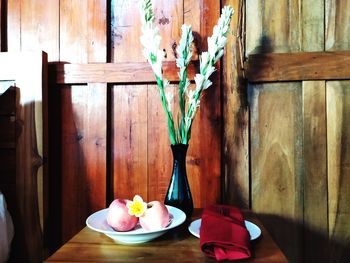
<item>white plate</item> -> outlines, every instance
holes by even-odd
[[[245,220],[245,225],[250,235],[250,240],[254,240],[258,238],[261,234],[261,229],[255,224],[249,221]],[[197,219],[190,224],[188,228],[191,233],[192,234],[198,238],[200,237],[200,233],[201,219]]]
[[[171,206],[167,206],[169,212],[172,219],[169,225],[165,228],[160,230],[154,231],[146,231],[138,224],[135,229],[125,232],[120,232],[116,231],[108,225],[106,220],[108,208],[98,211],[88,217],[86,221],[86,225],[93,230],[104,234],[111,238],[116,242],[121,243],[134,244],[147,242],[160,236],[166,233],[167,231],[180,225],[186,220],[186,216],[184,212],[177,208]]]

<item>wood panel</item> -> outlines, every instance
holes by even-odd
[[[350,258],[349,244],[350,244],[349,220],[350,212],[348,204],[350,195],[349,188],[349,165],[348,167],[349,157],[348,151],[350,142],[348,137],[350,126],[348,126],[350,105],[349,95],[350,97],[349,89],[350,81],[338,82],[340,81],[327,82],[327,123],[328,169],[329,223],[329,232],[331,244],[330,256],[334,262],[347,262]]]
[[[304,164],[304,192],[303,196],[304,202],[303,208],[304,218],[304,248],[305,246],[304,258],[305,262],[329,262],[328,253],[328,213],[327,178],[327,135],[326,112],[326,90],[324,81],[303,81],[303,122],[304,130],[303,134]],[[320,251],[315,254],[314,251]]]
[[[152,70],[148,62],[125,63],[121,62],[122,63],[100,63],[78,64],[57,64],[50,66],[55,74],[57,84],[73,84],[98,83],[106,82],[109,83],[126,83],[130,82],[135,83],[155,83],[156,81]],[[170,81],[179,81],[178,76],[178,70],[175,62],[165,62],[163,65],[163,73],[166,79]],[[196,71],[195,65],[191,63],[188,68],[188,78],[193,81]]]
[[[106,139],[107,93],[106,84],[96,84],[86,86],[73,86],[62,89],[61,93],[62,153],[61,157],[62,161],[62,190],[61,195],[62,201],[62,242],[66,241],[83,227],[86,219],[89,214],[106,206]],[[79,1],[63,0],[60,4],[60,61],[77,63],[94,62],[106,62],[106,16],[106,2],[97,0],[83,2]],[[78,191],[75,189],[83,189]]]
[[[148,121],[147,133],[148,139],[147,159],[148,173],[148,200],[164,200],[170,180],[172,168],[172,157],[167,127],[166,124],[167,120],[160,101],[158,87],[153,85],[148,85],[148,98],[153,98],[148,101],[147,115]],[[175,85],[170,87],[170,93],[175,93]],[[189,175],[189,171],[187,168],[187,172]]]
[[[348,186],[350,178],[348,168],[349,153],[348,152],[349,141],[348,137],[349,131],[348,117],[349,107],[349,81],[330,81],[326,83],[327,95],[327,139],[328,151],[327,155],[328,159],[328,196],[329,218],[330,258],[335,262],[348,262],[350,259],[350,228],[349,223],[350,211],[349,209],[350,195]],[[326,11],[326,50],[331,51],[350,50],[349,34],[350,14],[350,3],[347,1],[326,0],[325,13]]]
[[[7,51],[20,51],[21,49],[21,29],[20,31],[21,25],[21,17],[20,19],[21,13],[21,1],[7,1]]]
[[[154,111],[149,111],[150,105],[161,105],[157,88],[152,85],[147,86],[140,86],[140,91],[137,93],[142,97],[129,101],[134,104],[134,109],[130,108],[125,108],[122,110],[134,118],[128,123],[116,122],[112,123],[115,135],[120,134],[127,135],[129,142],[127,146],[122,141],[117,141],[113,142],[114,147],[113,151],[115,155],[123,154],[125,150],[119,146],[126,146],[127,152],[128,159],[127,163],[119,162],[119,166],[114,166],[113,175],[115,179],[115,196],[126,192],[128,190],[121,191],[121,188],[125,188],[125,185],[118,185],[117,178],[122,179],[117,173],[116,167],[128,172],[129,177],[118,181],[124,182],[128,181],[132,184],[128,191],[128,196],[135,194],[140,194],[144,194],[144,198],[148,200],[163,200],[166,190],[152,187],[157,183],[162,182],[164,177],[170,177],[170,173],[163,173],[161,169],[162,165],[169,165],[169,161],[164,163],[158,161],[153,163],[153,158],[161,155],[159,145],[166,149],[169,144],[166,127],[166,121],[159,122],[153,118]],[[145,59],[142,54],[142,48],[139,39],[141,35],[141,25],[139,7],[137,1],[120,1],[114,0],[112,4],[112,62],[144,62]],[[162,38],[161,47],[165,50],[167,55],[166,60],[174,60],[172,46],[176,40],[178,40],[181,33],[180,29],[182,22],[183,6],[182,1],[176,0],[170,1],[153,1],[153,6],[155,14],[155,25],[159,27]],[[121,91],[119,86],[114,86],[114,95],[118,95],[117,99],[135,93],[136,86],[126,86]],[[164,136],[157,136],[153,133],[148,132],[158,125],[163,125],[162,132]],[[120,106],[114,103],[113,109],[113,115],[120,117]],[[140,110],[143,109],[142,115],[136,118],[136,112],[134,112],[136,105]],[[127,80],[131,84],[138,81],[139,77]],[[173,71],[175,74],[169,79],[177,79],[177,72]],[[135,52],[126,52],[124,51],[133,48]],[[156,88],[156,95],[149,90]],[[158,116],[165,115],[162,109]],[[150,68],[148,64],[148,70],[143,70],[143,72],[149,72]],[[150,79],[154,82],[153,72]],[[121,138],[116,135],[114,139]],[[141,142],[143,138],[146,142]]]
[[[39,49],[45,51],[48,55],[48,61],[59,61],[59,7],[59,0],[52,0],[44,2],[40,0],[21,0],[21,8],[20,6],[21,14],[21,50],[35,50]]]
[[[247,77],[250,82],[267,82],[309,80],[323,80],[348,79],[350,75],[350,68],[349,64],[350,60],[350,51],[338,51],[336,52],[311,52],[289,53],[279,53],[257,54],[250,55],[246,66],[247,72]],[[343,65],[340,68],[339,65]]]
[[[299,243],[301,240],[300,232],[298,228],[302,222],[302,214],[303,202],[302,197],[299,193],[302,188],[302,174],[303,170],[302,161],[302,134],[301,93],[300,84],[296,83],[285,83],[283,84],[273,84],[263,87],[256,85],[252,91],[251,100],[251,173],[252,178],[251,187],[252,209],[261,214],[264,221],[269,229],[273,229],[272,234],[281,245],[282,243],[282,248],[289,259],[293,262],[300,262],[301,257]]]
[[[299,24],[300,20],[300,16],[301,4],[299,0],[281,1],[247,0],[246,3],[247,8],[246,11],[246,15],[249,21],[247,19],[246,36],[246,50],[247,54],[273,52],[291,52],[300,51],[300,46],[301,32],[299,27],[295,26]]]
[[[327,132],[326,115],[326,107],[325,103],[326,99],[325,81],[303,81],[302,87],[303,91],[303,139],[304,161],[304,186],[303,195],[304,202],[303,213],[304,243],[303,241],[304,254],[303,258],[304,262],[329,262],[328,253],[328,221],[327,188],[327,147],[326,136]],[[302,51],[324,51],[324,21],[325,17],[324,8],[324,1],[304,0],[302,3],[301,17],[302,39]],[[325,68],[323,64],[331,65],[329,60],[326,62],[321,62],[318,68]],[[333,70],[331,66],[327,73],[331,74],[339,70]],[[337,58],[336,54],[331,58]],[[323,76],[320,79],[328,79]],[[314,253],[314,251],[319,251],[319,253]],[[303,80],[308,79],[306,76]],[[301,61],[300,64],[305,64]]]
[[[188,152],[190,158],[196,161],[192,162],[193,168],[190,165],[188,171],[189,177],[189,182],[192,188],[192,193],[194,201],[194,207],[205,207],[210,204],[221,202],[220,192],[221,188],[221,125],[221,103],[220,74],[214,73],[211,78],[213,85],[207,90],[203,94],[201,98],[201,105],[193,124]],[[213,28],[220,16],[220,1],[201,0],[200,3],[200,31],[201,41],[199,45],[199,51],[207,51],[207,37],[212,35]],[[216,65],[217,73],[221,70],[220,61]],[[195,176],[191,176],[191,169],[195,170],[198,169],[198,172],[194,172]]]
[[[291,262],[302,262],[302,248],[301,244],[303,236],[301,227],[303,219],[303,198],[301,194],[303,187],[302,177],[303,173],[303,164],[302,137],[303,133],[302,120],[302,98],[301,83],[278,83],[248,86],[249,101],[251,109],[250,115],[251,179],[251,205],[253,209],[261,214],[261,218]],[[280,52],[295,52],[301,50],[301,39],[302,33],[300,27],[295,26],[301,22],[301,1],[294,1],[252,1],[248,0],[246,11],[247,18],[246,31],[246,55],[259,53]]]
[[[113,176],[114,198],[125,198],[132,199],[137,194],[147,200],[148,194],[147,150],[148,149],[147,134],[148,111],[147,96],[147,85],[132,86],[115,86],[113,89],[112,108],[115,110],[112,118],[114,127],[112,141],[112,155],[114,176]]]
[[[172,165],[172,161],[168,131],[166,123],[167,123],[164,110],[162,109],[158,87],[154,85],[148,85],[148,140],[147,158],[148,172],[148,198],[150,201],[155,200],[164,200],[165,196],[170,180]],[[181,34],[181,26],[184,22],[183,17],[183,0],[175,0],[167,1],[155,0],[153,4],[155,16],[155,25],[159,27],[162,38],[161,47],[166,51],[166,60],[171,61],[175,60],[174,49],[180,38]],[[168,93],[174,97],[174,105],[177,100],[177,90],[174,85],[169,88]],[[175,108],[173,106],[173,119],[176,120]]]
[[[243,78],[242,66],[244,53],[242,49],[242,33],[241,31],[244,26],[244,11],[243,1],[232,0],[234,1],[224,1],[223,5],[231,5],[235,12],[232,19],[231,26],[231,34],[228,35],[228,42],[223,61],[223,79],[222,83],[223,89],[223,139],[223,178],[223,185],[222,194],[224,202],[247,208],[249,207],[249,147],[248,135],[249,127],[249,113],[247,99],[246,87]]]

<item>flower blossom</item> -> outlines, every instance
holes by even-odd
[[[141,196],[137,195],[135,195],[132,202],[128,202],[127,204],[128,212],[130,215],[135,215],[133,216],[139,217],[143,215],[147,208],[147,203],[144,202]]]

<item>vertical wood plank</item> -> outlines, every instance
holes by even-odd
[[[141,35],[141,25],[139,7],[139,1],[135,0],[130,1],[118,0],[114,0],[111,2],[112,16],[111,26],[112,30],[112,45],[111,49],[113,62],[135,62],[146,61],[142,54],[142,46],[139,40]],[[172,44],[177,43],[181,35],[181,26],[183,22],[183,0],[170,0],[166,1],[158,0],[152,0],[155,16],[155,25],[159,27],[162,38],[161,44],[161,48],[165,50],[167,55],[166,60],[174,60],[175,58]],[[125,52],[125,50],[129,50],[132,46],[134,52]]]
[[[191,139],[189,143],[189,157],[195,161],[193,169],[198,169],[198,173],[194,173],[195,176],[191,176],[191,167],[189,167],[189,180],[190,184],[195,185],[192,192],[195,207],[205,207],[210,204],[221,202],[220,190],[221,192],[221,116],[221,105],[220,74],[216,73],[211,78],[213,84],[203,95],[201,99],[201,105],[193,124],[191,135]],[[211,36],[213,28],[217,21],[220,15],[220,1],[201,0],[200,3],[201,10],[200,17],[200,31],[201,41],[199,51],[207,51],[207,37]],[[220,62],[216,64],[217,72],[220,72]]]
[[[327,245],[328,245],[328,214],[327,205],[328,201],[327,197],[327,147],[326,114],[326,90],[324,81],[303,81],[303,119],[304,133],[303,137],[304,143],[304,197],[304,241],[305,251],[304,258],[305,262],[329,262]],[[313,252],[320,251],[317,253]]]
[[[260,214],[266,225],[276,240],[282,245],[283,250],[291,262],[301,262],[300,244],[301,240],[300,225],[302,221],[303,204],[302,187],[303,178],[302,125],[302,106],[301,101],[302,95],[299,83],[281,83],[262,86],[257,85],[252,89],[251,102],[251,145],[252,209]]]
[[[58,61],[59,59],[59,0],[42,1],[38,0],[32,0],[28,1],[21,1],[21,50],[44,50],[48,55],[48,61]]]
[[[349,81],[331,81],[327,83],[327,130],[328,160],[328,175],[329,217],[329,227],[330,243],[331,247],[330,252],[330,257],[336,262],[347,262],[350,258],[350,253],[349,249],[350,239],[350,227],[349,223],[350,211],[348,204],[350,198],[349,185],[350,181],[348,164],[349,160],[348,150],[350,145],[349,137],[350,127],[348,124],[349,118],[350,104]]]
[[[131,199],[137,194],[147,200],[148,194],[147,152],[147,123],[148,119],[147,98],[147,85],[128,86],[114,86],[113,93],[113,103],[114,115],[112,119],[114,127],[112,140],[113,144],[112,151],[113,164],[114,198],[126,198]]]
[[[28,1],[6,1],[7,5],[7,13],[8,17],[7,24],[7,40],[8,38],[7,49],[10,51],[16,51],[35,50],[33,51],[43,50],[48,53],[48,59],[51,61],[57,61],[59,57],[59,1],[55,0],[46,2],[34,0]],[[44,237],[46,242],[52,228],[48,225],[52,219],[51,214],[48,210],[47,177],[44,177],[44,170],[40,167],[37,173],[37,186],[39,202],[39,211],[42,230],[44,231]],[[44,121],[36,108],[36,118],[43,121],[37,123],[37,129],[42,130]],[[38,141],[39,148],[43,147],[42,140],[44,135],[40,134]],[[42,107],[46,107],[47,100],[42,103]],[[48,247],[45,247],[45,254],[47,251]],[[49,167],[45,165],[45,170]],[[41,156],[44,153],[40,152]]]
[[[349,157],[348,149],[349,145],[349,140],[348,136],[350,127],[348,118],[350,109],[349,100],[349,81],[330,81],[326,83],[327,95],[327,139],[328,151],[327,155],[328,159],[328,185],[329,227],[330,249],[330,258],[335,262],[348,262],[350,259],[350,227],[349,223],[350,213],[349,205],[350,199],[349,183],[350,179],[348,167]],[[349,33],[350,15],[350,4],[348,1],[326,0],[326,50],[332,51],[337,50],[346,50],[350,49]]]
[[[302,145],[303,139],[302,114],[302,100],[301,83],[290,83],[279,83],[247,86],[251,98],[250,103],[251,110],[250,115],[251,134],[250,138],[251,150],[251,201],[252,208],[262,214],[263,221],[291,262],[301,262],[303,254],[302,250],[303,194],[303,155]],[[279,52],[295,52],[301,50],[302,35],[301,24],[301,8],[302,1],[295,0],[285,1],[260,0],[256,1],[248,0],[246,9],[247,21],[246,55],[254,53]]]
[[[61,92],[62,114],[62,197],[62,242],[66,241],[84,226],[87,216],[93,212],[106,206],[106,149],[107,93],[106,84],[91,84],[86,87],[82,86],[65,87]],[[107,57],[106,50],[106,2],[96,0],[83,2],[79,1],[60,0],[60,61],[67,62],[105,62]]]
[[[172,157],[170,147],[168,131],[166,123],[167,123],[164,111],[161,105],[158,87],[153,85],[148,85],[148,149],[147,153],[148,157],[148,185],[149,189],[148,196],[148,200],[164,200],[170,180],[172,165]],[[154,3],[156,25],[160,28],[160,33],[162,37],[162,47],[166,50],[167,56],[167,60],[175,60],[175,55],[174,53],[176,45],[181,35],[181,26],[183,23],[183,0],[175,0],[168,2],[156,0]],[[177,119],[175,103],[177,105],[177,84],[168,87],[167,93],[173,94],[174,98],[172,108],[174,121]]]
[[[148,85],[148,98],[150,98],[148,102],[148,127],[147,131],[148,135],[148,149],[147,154],[148,158],[148,201],[159,200],[163,201],[165,197],[170,180],[172,168],[172,157],[167,127],[166,124],[167,122],[165,114],[160,101],[158,87],[154,85]],[[175,92],[174,86],[170,86],[171,92]]]
[[[7,51],[20,51],[21,49],[21,18],[20,20],[21,12],[21,1],[7,1],[7,34],[8,34],[7,38],[8,44]]]
[[[325,35],[326,50],[332,51],[339,50],[350,50],[350,41],[348,37],[350,29],[350,12],[348,11],[350,8],[350,1],[332,0],[325,0],[326,20],[326,37]]]
[[[303,0],[301,4],[301,27],[302,33],[301,37],[302,41],[301,45],[302,47],[302,51],[323,51],[324,49],[325,41],[324,30],[325,32],[324,23],[325,16],[324,12],[325,4],[325,0]]]
[[[301,34],[300,23],[300,0],[281,1],[247,0],[246,5],[247,22],[246,33],[247,37],[246,48],[247,54],[255,53],[274,52],[279,52],[300,51],[300,45]]]
[[[248,139],[249,123],[248,119],[249,111],[248,109],[246,87],[242,79],[242,71],[240,62],[244,55],[244,50],[240,50],[239,40],[241,27],[244,27],[239,19],[243,19],[244,8],[243,1],[233,0],[225,0],[222,5],[231,5],[235,12],[231,24],[231,34],[228,35],[228,41],[225,55],[223,61],[223,109],[223,155],[223,166],[224,180],[222,192],[224,202],[246,208],[250,207],[249,206],[249,144]]]
[[[304,262],[329,262],[328,253],[328,222],[327,169],[327,144],[326,139],[327,135],[326,118],[326,94],[324,81],[304,81],[302,85],[303,93],[303,126],[304,132],[303,136],[304,146],[304,202],[303,221],[304,233]],[[323,51],[325,42],[324,31],[324,22],[325,16],[324,11],[325,5],[325,1],[303,0],[301,8],[302,51]],[[318,250],[320,253],[313,253]]]

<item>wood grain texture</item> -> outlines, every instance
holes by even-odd
[[[256,85],[252,91],[251,100],[251,173],[252,180],[251,185],[252,210],[262,215],[261,216],[264,222],[291,262],[300,262],[301,256],[300,244],[301,240],[300,224],[302,224],[303,198],[300,194],[302,187],[303,162],[302,141],[302,95],[299,83],[280,83],[261,86]]]
[[[325,81],[302,81],[303,97],[303,130],[304,170],[304,207],[303,215],[304,241],[303,246],[304,250],[304,254],[303,258],[304,262],[329,262],[328,251],[328,217],[327,174],[327,134],[326,111],[326,86]],[[325,37],[324,38],[325,26],[325,1],[302,0],[301,20],[302,40],[302,51],[324,51]],[[330,75],[335,71],[329,70]],[[314,251],[320,251],[315,254]],[[320,68],[325,66],[319,65]]]
[[[106,206],[106,139],[107,93],[106,84],[96,83],[87,85],[87,87],[79,86],[66,87],[61,91],[62,141],[61,155],[62,163],[62,182],[61,198],[62,206],[62,242],[66,241],[84,226],[87,215]],[[106,62],[106,2],[96,0],[83,2],[75,0],[62,0],[60,4],[60,61],[73,63]]]
[[[326,13],[325,22],[325,42],[326,46],[325,47],[327,51],[342,50],[350,50],[350,42],[348,36],[349,36],[350,12],[348,11],[350,8],[350,4],[348,1],[334,0],[325,0],[325,15]]]
[[[222,126],[221,119],[221,101],[220,74],[214,73],[211,78],[213,85],[203,93],[201,100],[201,105],[193,124],[189,150],[189,155],[195,160],[194,164],[199,166],[194,168],[199,170],[197,177],[192,177],[189,171],[189,182],[193,184],[197,183],[199,187],[194,186],[192,193],[194,197],[194,207],[205,207],[210,204],[221,202],[221,130]],[[212,35],[213,28],[220,16],[220,1],[201,0],[200,3],[201,10],[200,15],[200,30],[201,42],[199,48],[200,51],[207,51],[207,37]],[[219,61],[216,65],[217,72],[220,72],[221,67]]]
[[[224,1],[223,4],[232,6],[235,12],[231,22],[231,30],[228,36],[228,41],[226,51],[223,60],[223,78],[222,82],[223,90],[223,155],[223,160],[224,164],[223,171],[224,180],[223,185],[222,194],[224,202],[242,207],[249,207],[249,147],[248,134],[249,128],[248,123],[249,113],[247,101],[247,94],[242,72],[241,61],[244,51],[240,49],[240,41],[244,10],[243,1],[232,0],[234,1]]]
[[[350,60],[350,51],[338,51],[336,52],[312,52],[290,53],[278,53],[258,54],[250,55],[246,66],[247,72],[247,77],[250,82],[263,82],[286,81],[311,80],[321,80],[348,79],[350,75],[350,67],[348,67]],[[339,65],[343,65],[340,68]]]
[[[21,12],[21,50],[44,50],[48,55],[48,61],[58,61],[59,59],[59,0],[42,1],[38,0],[20,0],[21,4],[20,10]]]
[[[291,262],[301,262],[303,253],[302,248],[303,198],[301,194],[303,187],[303,160],[302,137],[303,133],[302,120],[302,98],[301,83],[294,83],[287,82],[247,86],[250,99],[250,123],[251,127],[250,134],[251,160],[251,205],[253,210],[259,212],[264,223]],[[247,0],[246,5],[246,14],[247,18],[246,31],[246,56],[256,54],[278,52],[283,53],[300,51],[302,31],[298,25],[301,21],[301,1],[280,1],[264,0],[255,1]],[[259,75],[266,70],[262,67],[254,73]]]
[[[332,82],[327,82],[327,139],[328,151],[327,155],[328,159],[328,179],[329,233],[331,243],[330,256],[335,262],[347,262],[350,258],[349,246],[350,242],[349,222],[350,212],[348,204],[350,196],[348,185],[350,180],[348,168],[349,157],[348,150],[350,141],[348,135],[349,134],[348,115],[350,109],[349,96],[350,96],[349,89],[350,81],[345,81],[341,82],[336,81]]]
[[[141,25],[139,8],[137,0],[128,1],[120,0],[114,0],[111,2],[112,16],[111,26],[112,30],[112,62],[139,62],[146,61],[142,54],[142,46],[139,40],[141,33]],[[159,27],[162,39],[160,48],[165,50],[167,55],[166,60],[175,60],[173,48],[174,43],[178,42],[181,35],[181,26],[183,22],[183,1],[177,0],[169,0],[167,1],[157,0],[152,1],[155,15],[155,25]],[[125,52],[125,50],[130,50],[131,47],[134,52]]]
[[[301,47],[303,51],[324,51],[325,39],[324,35],[325,29],[325,22],[324,24],[325,16],[324,12],[325,6],[325,0],[302,0],[301,3],[301,19],[300,17],[302,35],[301,36]]]
[[[297,25],[300,21],[301,1],[296,0],[284,1],[247,0],[246,3],[247,8],[246,11],[246,15],[249,21],[247,19],[246,34],[246,50],[247,54],[273,52],[291,52],[300,51],[300,44],[301,32]]]
[[[21,11],[21,1],[7,1],[7,42],[8,40],[7,47],[7,51],[20,51],[21,49],[21,29],[20,31],[21,25],[20,21]]]
[[[349,109],[349,94],[348,89],[350,84],[349,81],[330,81],[326,83],[327,95],[327,139],[328,151],[327,155],[328,159],[328,194],[329,218],[330,258],[335,262],[348,262],[350,259],[350,237],[349,216],[350,212],[348,204],[350,199],[350,195],[349,188],[345,186],[348,185],[350,179],[347,165],[349,158],[348,150],[349,142],[348,136],[349,132],[348,115]],[[326,51],[350,50],[349,31],[350,14],[349,10],[350,6],[348,1],[326,0]]]
[[[149,99],[147,105],[147,117],[148,121],[147,128],[147,141],[148,145],[147,152],[148,182],[148,201],[158,200],[163,201],[167,191],[170,180],[172,168],[172,158],[167,127],[167,122],[165,114],[160,101],[158,87],[154,85],[148,85],[148,93],[147,95]],[[168,88],[170,89],[168,93],[175,94],[175,84]],[[173,104],[171,109],[174,109]]]
[[[113,110],[112,127],[113,134],[112,141],[112,153],[113,167],[112,172],[113,176],[114,198],[126,198],[131,200],[135,195],[139,195],[147,201],[148,191],[148,175],[147,168],[148,152],[147,154],[148,145],[147,138],[148,118],[147,85],[132,86],[114,86],[113,91],[113,97],[112,106]]]
[[[53,72],[55,72],[57,84],[71,84],[100,83],[104,82],[109,83],[155,83],[156,81],[152,70],[148,62],[128,62],[124,63],[99,63],[77,64],[57,64],[51,65]],[[178,76],[178,69],[176,66],[175,62],[165,62],[163,65],[163,73],[166,79],[170,81],[179,81]],[[191,63],[188,68],[188,78],[193,81],[196,71],[195,65]]]
[[[304,164],[304,212],[304,243],[305,249],[304,260],[307,262],[329,262],[327,247],[328,227],[328,216],[327,165],[327,135],[326,112],[326,90],[324,81],[303,81],[303,126],[304,130],[303,134]],[[318,254],[313,252],[319,250]]]

